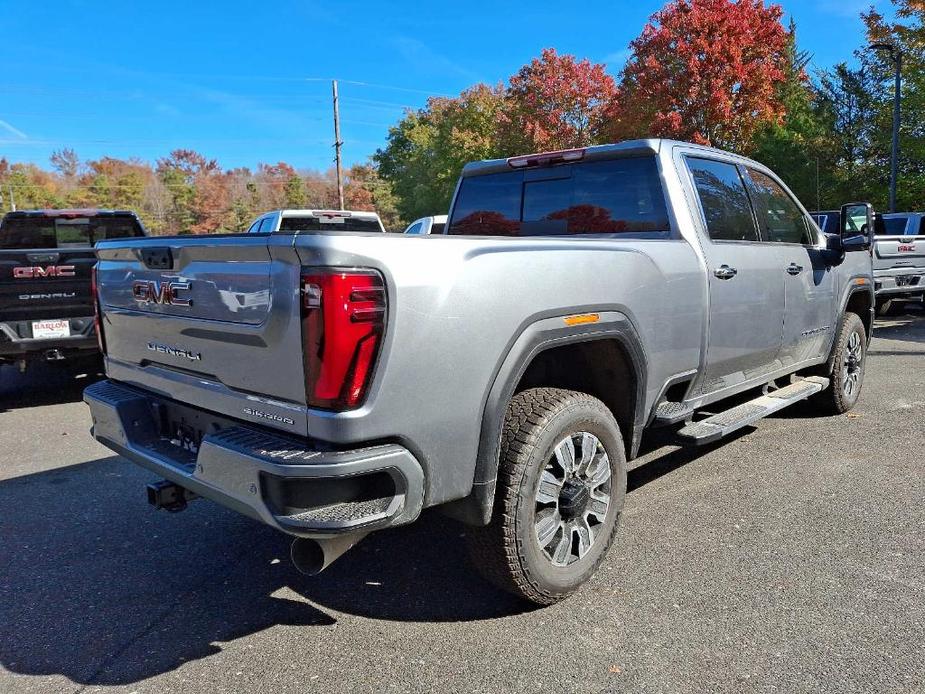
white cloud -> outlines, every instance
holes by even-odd
[[[6,130],[18,138],[22,140],[27,140],[29,139],[28,135],[23,132],[4,120],[0,120],[0,127]]]

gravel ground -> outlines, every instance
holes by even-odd
[[[919,310],[879,322],[860,404],[849,416],[819,417],[806,405],[786,410],[724,443],[695,451],[658,447],[634,463],[621,533],[599,574],[576,596],[552,608],[531,609],[482,582],[457,544],[466,529],[431,512],[412,526],[372,535],[317,578],[303,578],[289,565],[287,538],[206,501],[177,516],[148,509],[143,490],[151,475],[118,458],[88,437],[89,415],[79,396],[90,377],[46,367],[22,376],[8,366],[0,369],[0,692],[126,691],[423,692],[925,692],[925,313]]]

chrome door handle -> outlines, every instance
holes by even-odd
[[[737,275],[737,271],[736,269],[725,264],[724,264],[714,270],[714,274],[717,278],[725,280],[731,279]]]
[[[791,275],[797,275],[801,273],[803,269],[802,266],[792,262],[786,269],[787,273]]]

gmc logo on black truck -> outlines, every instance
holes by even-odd
[[[75,266],[71,265],[52,265],[44,267],[38,266],[13,267],[13,277],[16,279],[35,279],[51,277],[75,277]]]

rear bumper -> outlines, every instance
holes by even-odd
[[[92,433],[97,440],[130,460],[198,494],[290,534],[303,537],[325,538],[341,533],[372,530],[407,523],[416,519],[422,509],[424,481],[421,466],[408,450],[396,444],[384,444],[350,450],[327,450],[316,442],[286,438],[251,425],[246,425],[160,398],[149,393],[104,380],[85,389],[84,398],[90,408],[93,422]],[[184,448],[162,435],[163,426],[158,421],[169,410],[207,432],[196,449]]]
[[[907,295],[922,295],[925,291],[925,268],[896,268],[887,270],[874,270],[875,292],[878,297],[885,297]]]
[[[31,321],[25,320],[0,322],[0,357],[9,358],[20,358],[53,349],[57,349],[64,353],[75,351],[99,351],[95,333],[93,316],[69,319],[71,333],[69,337],[42,339],[32,338]]]

